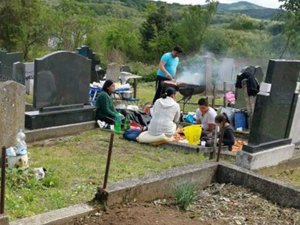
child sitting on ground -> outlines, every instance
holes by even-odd
[[[223,142],[222,143],[226,146],[228,146],[230,152],[231,150],[232,152],[232,146],[234,145],[235,141],[233,130],[233,129],[230,124],[230,122],[226,114],[224,112],[223,114],[217,115],[215,118],[215,122],[220,129],[224,128]]]

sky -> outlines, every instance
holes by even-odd
[[[254,4],[270,8],[279,8],[280,4],[278,0],[244,0],[250,2],[250,3],[254,3]],[[205,0],[159,0],[162,1],[170,3],[188,4],[196,5],[197,4],[205,4]],[[232,3],[242,1],[240,0],[217,0],[221,3]]]

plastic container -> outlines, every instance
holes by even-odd
[[[115,133],[121,133],[121,123],[122,125],[121,116],[118,114],[116,114],[115,118],[114,129]]]
[[[183,128],[183,132],[189,144],[194,145],[199,145],[200,143],[200,139],[202,131],[202,129],[201,125],[191,125]]]
[[[234,115],[234,125],[235,129],[239,129],[237,128],[241,129],[239,128],[246,129],[247,127],[247,121],[246,114],[243,112],[236,112]]]

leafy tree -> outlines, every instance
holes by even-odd
[[[108,56],[116,53],[116,50],[125,55],[132,60],[138,60],[140,56],[139,44],[140,36],[138,29],[134,25],[134,24],[128,21],[124,20],[116,20],[108,26],[104,30],[100,38],[100,40],[103,44]]]
[[[73,50],[83,44],[87,35],[92,31],[95,23],[91,16],[92,14],[90,10],[82,4],[77,2],[73,0],[60,0],[58,4],[54,6],[54,7],[57,12],[53,21],[56,25],[56,31],[53,35],[53,39],[58,38],[58,49]]]
[[[156,8],[154,4],[149,4],[146,9],[148,13],[146,20],[142,25],[140,32],[142,37],[141,44],[142,49],[146,52],[152,51],[151,50],[151,46],[150,48],[149,44],[152,40],[152,47],[153,45],[153,41],[154,39],[158,39],[159,34],[162,34],[167,31],[167,30],[171,23],[167,8],[164,5],[158,8]]]
[[[30,49],[32,49],[34,45],[42,45],[47,43],[48,34],[51,29],[51,25],[49,17],[51,14],[47,12],[48,6],[44,1],[38,0],[25,1],[23,0],[0,0],[0,45],[5,49],[9,51],[18,50],[24,52],[24,57],[27,61]]]
[[[184,48],[186,52],[193,53],[198,52],[201,47],[205,33],[212,19],[212,18],[216,11],[218,3],[213,1],[206,1],[209,3],[204,7],[200,6],[200,5],[188,7],[183,14],[183,17],[178,28],[179,32],[184,36],[181,40]]]
[[[284,34],[286,35],[286,39],[285,44],[280,55],[280,58],[282,58],[291,44],[292,43],[294,42],[294,44],[297,43],[296,40],[299,39],[300,27],[300,1],[298,0],[278,0],[283,3],[280,7],[284,9],[287,11],[287,14],[284,29]]]
[[[18,48],[21,49],[24,55],[24,60],[28,60],[29,56],[29,52],[36,46],[47,46],[48,39],[53,31],[53,27],[52,18],[53,12],[50,7],[47,6],[38,1],[31,10],[30,14],[35,16],[26,22],[22,22],[20,28],[21,28],[21,32],[18,37]]]

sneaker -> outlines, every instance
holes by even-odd
[[[100,128],[105,128],[107,126],[106,122],[98,120],[97,119],[97,123]]]

